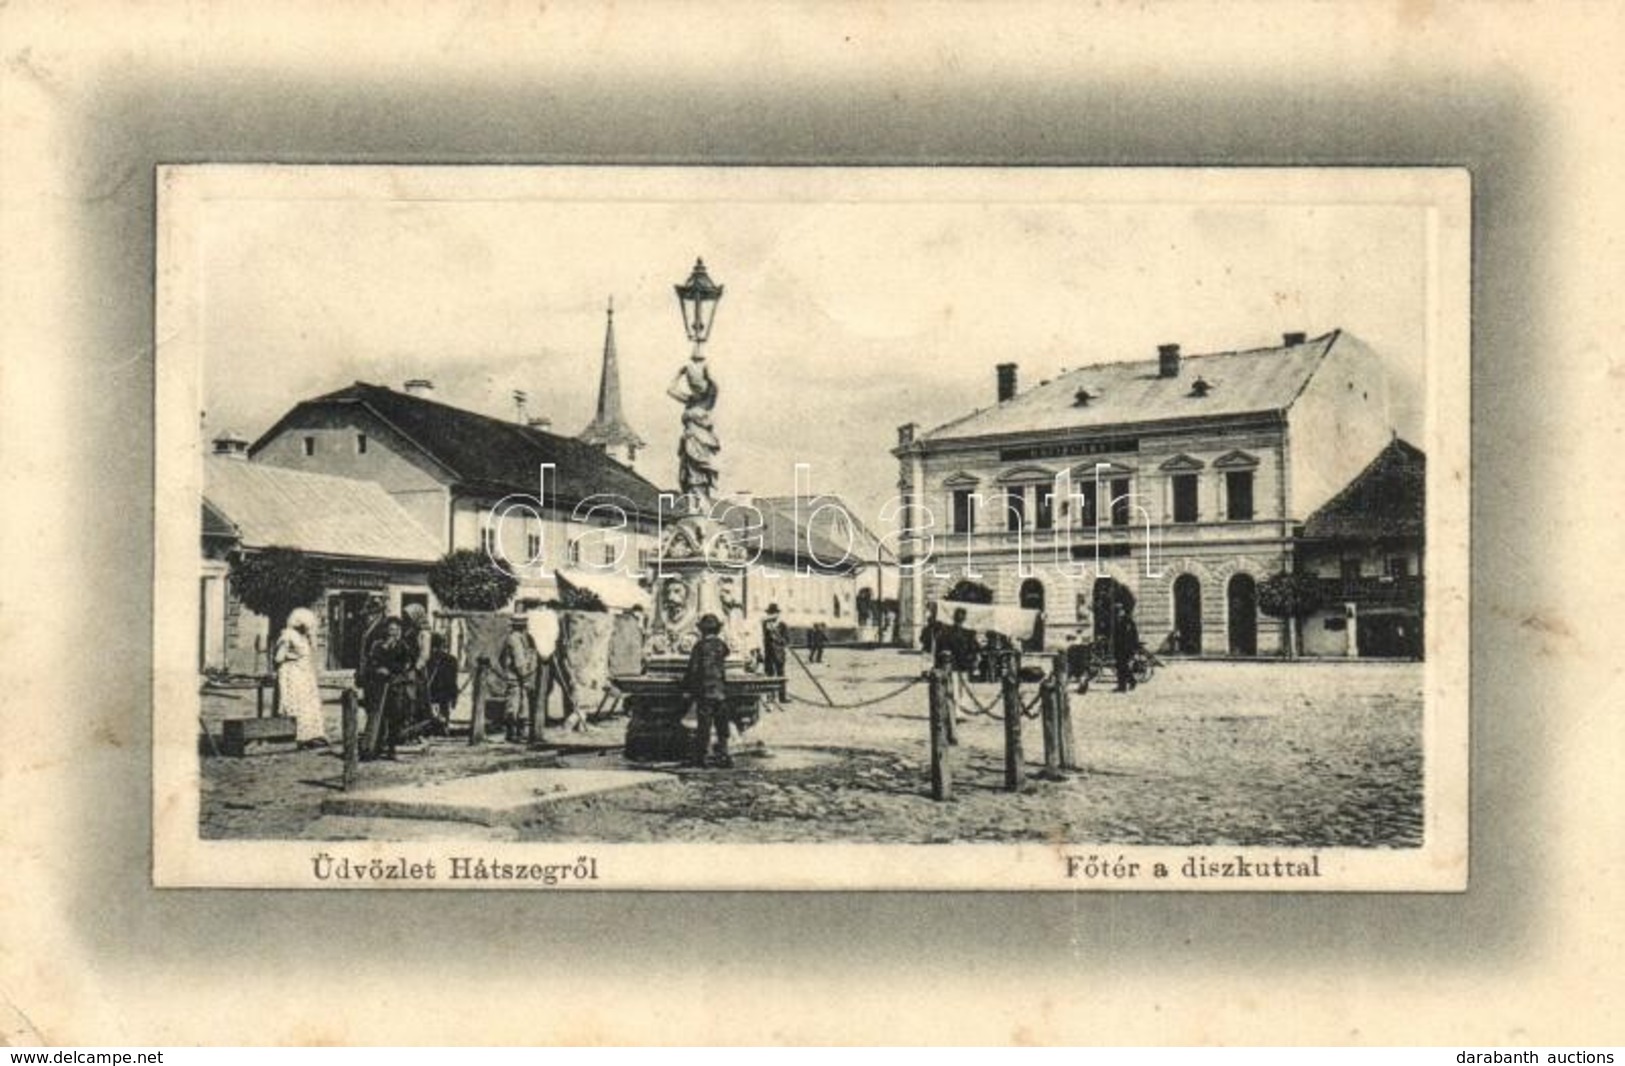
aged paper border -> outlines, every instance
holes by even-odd
[[[907,4],[743,14],[740,8],[621,4],[568,11],[399,4],[143,7],[15,1],[0,13],[4,306],[5,674],[17,714],[61,727],[14,730],[5,748],[4,1023],[14,1042],[542,1042],[1617,1043],[1625,885],[1618,876],[1622,684],[1605,607],[1621,473],[1601,444],[1617,439],[1618,270],[1621,28],[1612,2],[1543,9],[1462,3],[1029,6],[1000,13]],[[201,161],[465,161],[1434,165],[1468,166],[1475,186],[1472,878],[1463,895],[1211,896],[1155,894],[336,894],[151,890],[150,875],[152,180],[157,163]],[[730,18],[729,32],[690,42],[673,28],[701,16]],[[533,993],[538,1007],[517,1019],[496,988]],[[441,998],[438,1010],[390,1009],[428,989]]]
[[[544,888],[541,884],[447,878],[453,857],[525,867],[593,859],[600,880],[568,883],[570,890],[698,889],[1312,891],[1461,891],[1467,880],[1468,647],[1458,638],[1468,619],[1468,331],[1470,203],[1467,172],[1447,169],[981,168],[444,167],[284,166],[163,166],[157,176],[157,226],[156,577],[154,595],[154,883],[162,887],[230,887],[431,889]],[[198,389],[209,360],[200,324],[209,283],[200,256],[208,218],[267,201],[653,202],[702,202],[737,198],[756,203],[978,204],[1189,204],[1215,210],[1261,204],[1411,206],[1425,218],[1426,323],[1419,343],[1428,411],[1420,446],[1429,457],[1427,602],[1428,641],[1421,726],[1424,842],[1416,848],[1127,847],[1111,844],[808,845],[611,845],[589,840],[522,844],[458,843],[454,824],[438,842],[200,841],[195,650],[197,525],[187,501],[201,498],[201,453],[194,415],[203,405]],[[1181,873],[1188,858],[1228,863],[1239,856],[1248,862],[1313,864],[1313,879],[1193,878]],[[349,883],[317,879],[321,858],[436,870],[436,879]],[[785,402],[770,385],[750,395],[750,403]],[[1101,863],[1128,876],[1072,876]]]

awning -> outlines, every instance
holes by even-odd
[[[566,568],[556,571],[555,576],[561,590],[575,590],[589,593],[600,601],[607,610],[624,611],[638,606],[647,611],[651,608],[650,596],[636,581],[622,574],[593,571],[577,568]]]
[[[1027,640],[1031,638],[1040,611],[1013,606],[989,605],[944,600],[937,603],[937,618],[941,623],[951,625],[958,610],[965,610],[964,624],[966,628],[979,633],[991,630],[1013,639]]]

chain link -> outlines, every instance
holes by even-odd
[[[897,689],[883,695],[855,703],[839,704],[832,702],[814,701],[798,695],[786,689],[787,698],[795,702],[826,709],[855,709],[874,705],[895,698],[924,681],[924,676],[911,680]]]

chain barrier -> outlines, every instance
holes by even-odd
[[[924,676],[911,680],[895,690],[880,696],[858,702],[841,704],[810,700],[796,694],[786,689],[786,696],[791,701],[821,708],[832,709],[856,709],[871,706],[894,698],[925,681]]]
[[[988,704],[983,704],[978,698],[974,690],[968,682],[960,680],[957,686],[956,703],[961,695],[972,705],[967,708],[961,704],[959,710],[967,717],[986,717],[1002,721],[1004,717],[1002,703],[1002,690]],[[1046,690],[1052,683],[1050,678],[1046,678],[1038,687],[1038,691],[1031,700],[1020,707],[1021,716],[1028,719],[1035,719],[1041,717],[1041,710],[1038,709]]]
[[[1003,715],[998,696],[989,704],[983,705],[969,684],[961,679],[955,694],[956,703],[959,695],[964,695],[972,705],[971,709],[960,708],[967,717],[982,716],[1002,720]]]

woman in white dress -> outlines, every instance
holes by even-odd
[[[297,742],[303,747],[327,743],[324,716],[314,660],[314,633],[317,625],[314,613],[306,608],[296,608],[289,616],[287,624],[277,642],[274,654],[281,714],[295,718]]]

